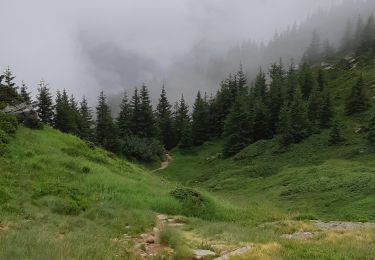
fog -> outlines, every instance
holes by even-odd
[[[129,91],[144,82],[149,86],[156,99],[162,84],[166,85],[169,95],[173,99],[184,93],[190,101],[198,88],[212,93],[223,78],[241,62],[250,76],[254,68],[263,64],[263,57],[252,58],[250,51],[248,56],[239,54],[238,49],[256,46],[251,42],[268,44],[276,32],[286,31],[289,26],[303,24],[311,14],[330,9],[343,1],[337,0],[158,0],[66,0],[62,1],[52,0],[0,0],[2,8],[2,37],[0,43],[0,68],[4,70],[9,65],[16,75],[18,84],[23,79],[35,94],[39,80],[43,78],[49,83],[52,90],[65,88],[79,97],[86,95],[92,103],[102,89],[110,96],[116,96],[125,89]],[[272,58],[284,56],[280,53],[274,53],[272,57],[264,58],[265,63]]]

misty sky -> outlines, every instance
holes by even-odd
[[[53,90],[65,88],[79,97],[85,94],[92,101],[97,95],[99,90],[103,89],[108,93],[115,93],[124,88],[130,89],[144,81],[151,82],[156,78],[163,79],[176,61],[189,54],[192,49],[201,44],[210,44],[214,50],[220,50],[249,39],[266,42],[277,30],[282,31],[289,25],[305,19],[308,14],[315,12],[320,8],[327,8],[341,0],[100,0],[0,0],[2,11],[2,38],[0,42],[0,67],[3,71],[8,64],[17,76],[17,82],[24,80],[34,92],[37,88],[37,84],[42,77],[48,82]],[[151,83],[150,88],[159,90],[161,86],[155,86]],[[175,89],[179,86],[168,86]]]

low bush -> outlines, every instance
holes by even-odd
[[[204,196],[200,193],[190,188],[180,187],[170,191],[170,195],[179,201],[183,204],[183,214],[187,216],[195,217],[199,217],[205,219],[212,219],[215,215],[215,206],[213,202],[208,198]]]
[[[1,130],[8,134],[13,134],[16,132],[18,124],[17,119],[15,116],[6,114],[0,112],[0,130]]]
[[[150,162],[155,161],[159,159],[163,156],[163,148],[157,140],[153,139],[142,138],[135,136],[129,136],[125,142],[124,141],[123,152],[124,156],[131,160],[135,160],[143,162]]]

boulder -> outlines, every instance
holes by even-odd
[[[194,254],[196,259],[204,259],[208,257],[212,257],[216,255],[216,253],[209,250],[196,249],[195,251],[194,249]]]
[[[13,106],[7,105],[1,112],[14,115],[18,118],[16,119],[25,126],[31,128],[36,129],[41,127],[40,119],[33,105],[28,103],[22,103]]]

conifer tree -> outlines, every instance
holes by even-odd
[[[360,76],[355,85],[352,86],[351,92],[347,99],[346,104],[346,114],[349,115],[365,111],[369,108],[369,100],[367,96],[367,89],[364,82],[363,77],[364,76]]]
[[[332,120],[334,114],[333,105],[330,92],[328,88],[327,87],[321,92],[322,94],[321,114],[320,117],[320,125],[322,128],[326,128],[331,126]]]
[[[117,132],[112,118],[110,109],[107,103],[106,98],[103,91],[101,91],[99,97],[98,104],[96,108],[96,139],[97,143],[106,149],[110,151],[115,153],[119,153],[120,147],[120,142],[117,137]]]
[[[312,34],[312,39],[311,43],[308,48],[305,54],[304,58],[304,62],[308,63],[309,64],[313,64],[319,61],[321,57],[321,45],[320,38],[316,30],[314,30]]]
[[[209,127],[208,122],[209,124],[208,106],[206,98],[203,98],[199,90],[193,107],[192,120],[192,134],[193,144],[195,145],[199,145],[203,144],[207,140],[209,136],[208,127]]]
[[[51,125],[53,124],[54,110],[53,102],[52,100],[52,96],[48,87],[48,83],[47,85],[42,79],[39,84],[37,99],[37,104],[38,106],[37,111],[40,118],[42,122]]]
[[[30,92],[27,91],[28,89],[25,83],[22,80],[22,87],[20,89],[20,94],[21,96],[23,101],[27,103],[31,103],[31,99]]]
[[[265,101],[266,97],[267,90],[266,79],[265,73],[264,73],[261,68],[258,74],[257,74],[255,82],[254,89],[255,98],[263,102]]]
[[[168,100],[165,88],[165,86],[163,85],[156,111],[157,123],[160,133],[160,139],[165,149],[169,150],[173,148],[176,142],[175,132],[173,127],[171,106]]]
[[[296,89],[298,86],[298,75],[294,64],[293,61],[292,61],[288,71],[287,73],[286,86],[284,95],[285,99],[287,102],[291,102],[293,99]]]
[[[334,57],[336,52],[336,51],[335,47],[332,46],[329,40],[326,40],[324,43],[323,47],[322,58],[325,58],[323,59],[328,60]]]
[[[245,73],[244,73],[242,64],[240,64],[239,69],[239,71],[237,73],[237,85],[238,91],[240,95],[246,93],[246,89],[247,79]]]
[[[255,100],[253,111],[250,110],[250,119],[249,119],[252,126],[252,132],[251,134],[254,140],[255,141],[269,138],[272,134],[270,127],[270,114],[268,109],[266,105],[260,100]]]
[[[145,84],[143,84],[141,89],[139,98],[140,98],[139,122],[139,130],[137,134],[140,137],[148,138],[152,138],[156,137],[158,133],[157,133],[155,125],[155,120],[153,110],[151,104],[149,93],[149,91]]]
[[[302,93],[301,92],[300,87],[297,87],[294,95],[293,100],[290,106],[291,118],[291,122],[294,142],[298,143],[310,135],[310,123],[308,119],[308,115],[306,105],[302,97]]]
[[[175,117],[176,133],[179,147],[183,149],[184,149],[188,148],[192,146],[191,129],[191,120],[189,114],[189,109],[185,102],[183,95],[182,96],[178,105]]]
[[[126,92],[124,92],[122,100],[120,106],[120,111],[117,120],[117,125],[119,130],[119,134],[120,138],[125,139],[131,134],[131,127],[132,111],[131,106],[129,102],[128,97]]]
[[[340,50],[343,51],[352,50],[354,47],[354,30],[352,21],[349,19],[347,22],[344,34],[341,40],[340,46]]]
[[[140,99],[139,95],[138,90],[136,87],[134,90],[134,93],[130,102],[131,115],[130,126],[130,133],[133,135],[137,135],[142,131],[143,131],[142,127],[141,116],[140,118],[141,110]]]
[[[279,118],[280,111],[283,104],[283,91],[285,87],[285,72],[281,60],[279,64],[272,64],[269,73],[271,79],[269,95],[268,105],[270,112],[270,128],[273,134],[274,132],[275,134]]]
[[[313,88],[315,84],[315,79],[311,68],[308,64],[304,63],[301,68],[299,74],[299,82],[301,89],[303,97],[303,98],[307,100],[308,99]]]
[[[87,100],[84,96],[81,101],[80,104],[79,113],[80,117],[79,126],[79,135],[82,139],[90,141],[94,141],[93,130],[93,124],[92,111],[88,104]]]
[[[335,119],[332,124],[332,126],[329,137],[329,141],[328,141],[330,145],[336,145],[344,141],[345,141],[345,139],[342,132],[343,126],[341,122],[338,118],[335,118]]]
[[[366,25],[363,30],[362,35],[361,50],[364,51],[368,50],[373,48],[375,41],[375,20],[374,15],[371,15],[368,20]]]
[[[22,102],[22,98],[18,93],[17,91],[18,87],[16,87],[14,81],[15,77],[9,67],[5,70],[5,71],[1,78],[5,82],[3,83],[2,84],[0,80],[0,102],[2,102],[7,103],[12,105],[17,103]]]
[[[323,112],[323,100],[322,93],[319,91],[317,86],[315,85],[312,90],[311,94],[308,101],[308,117],[311,123],[312,129],[314,132],[318,131],[321,125],[321,121]]]
[[[318,89],[319,91],[323,91],[326,88],[327,84],[327,78],[326,73],[321,67],[318,71],[317,81],[318,85]]]
[[[76,111],[73,110],[73,106],[70,102],[68,95],[65,88],[61,94],[59,91],[57,91],[55,103],[56,103],[55,107],[54,120],[54,127],[65,133],[78,134],[78,128],[77,124]]]
[[[236,101],[233,105],[226,121],[225,125],[225,129],[224,133],[225,141],[223,149],[223,153],[224,157],[229,157],[234,155],[247,146],[253,141],[251,137],[251,127],[248,113],[242,97],[238,97]]]
[[[288,104],[286,103],[285,102],[280,111],[280,116],[278,126],[278,132],[280,135],[280,144],[283,146],[287,146],[293,143],[294,141],[293,131],[292,127],[292,123],[291,112]]]

